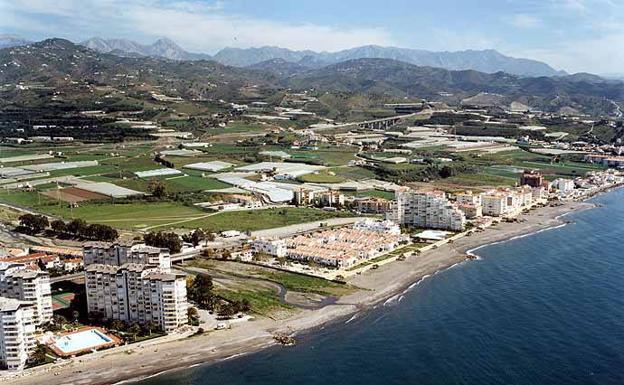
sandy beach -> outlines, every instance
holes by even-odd
[[[341,298],[334,304],[315,310],[301,310],[291,317],[283,320],[275,321],[264,318],[236,326],[232,329],[209,333],[196,337],[177,339],[173,336],[138,344],[120,347],[76,358],[62,363],[26,370],[22,375],[8,380],[12,384],[110,384],[135,380],[166,371],[183,369],[193,365],[231,358],[256,351],[275,344],[272,337],[275,332],[296,333],[307,331],[333,321],[343,319],[383,301],[391,301],[411,286],[425,277],[448,268],[458,263],[479,263],[466,260],[466,252],[491,243],[505,240],[564,224],[566,219],[562,215],[575,211],[592,208],[593,204],[582,202],[568,202],[559,206],[541,208],[519,216],[520,222],[502,223],[440,247],[406,259],[390,263],[352,278],[349,282],[363,289]]]

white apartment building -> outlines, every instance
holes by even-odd
[[[34,318],[35,325],[41,325],[51,320],[53,314],[50,282],[48,273],[44,271],[27,269],[25,264],[9,263],[0,263],[0,296],[4,297],[28,302],[33,304]]]
[[[19,370],[23,369],[35,347],[35,341],[34,334],[35,330],[34,311],[33,305],[30,303],[10,298],[0,297],[0,364],[10,370]]]
[[[386,233],[396,235],[400,235],[401,231],[400,226],[393,222],[387,220],[381,221],[368,218],[357,222],[353,224],[353,229],[357,230],[377,232],[378,233]]]
[[[476,194],[471,191],[465,191],[467,192],[460,193],[456,195],[456,199],[458,204],[467,205],[482,205],[482,195],[480,194]]]
[[[396,191],[396,201],[393,205],[391,211],[386,214],[386,219],[402,225],[406,225],[410,226],[458,231],[463,230],[466,222],[465,214],[454,204],[449,201],[444,192],[439,191],[433,192]]]
[[[575,187],[574,180],[560,178],[555,180],[552,183],[552,187],[558,190],[561,196],[565,196],[569,195],[574,191]]]
[[[519,214],[523,209],[531,206],[533,202],[533,189],[528,186],[524,186],[513,189],[494,190],[484,194],[482,197],[483,207],[483,215],[494,216],[511,216]]]
[[[100,264],[116,266],[120,266],[128,263],[143,264],[155,266],[165,269],[171,269],[171,262],[168,250],[150,246],[141,243],[135,244],[114,243],[102,242],[87,242],[83,248],[84,267],[93,264]]]
[[[253,241],[251,245],[254,253],[261,253],[266,254],[277,257],[285,257],[287,250],[286,241],[282,239],[274,240],[258,239]]]
[[[125,264],[120,266],[93,264],[86,268],[85,273],[88,310],[90,314],[99,314],[108,319],[113,319],[144,324],[151,321],[157,324],[163,331],[168,333],[187,323],[187,311],[188,307],[185,275],[171,273],[167,270],[147,265],[135,264]]]
[[[507,200],[505,195],[496,192],[483,195],[482,200],[483,203],[482,210],[483,215],[498,217],[507,214]]]

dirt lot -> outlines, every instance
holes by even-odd
[[[96,200],[107,199],[108,197],[104,195],[93,192],[88,191],[73,187],[69,187],[59,190],[52,190],[44,192],[42,194],[52,198],[61,200],[65,202],[72,203],[77,203],[90,200]]]

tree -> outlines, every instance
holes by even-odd
[[[85,220],[81,219],[74,219],[68,223],[66,227],[66,232],[75,236],[83,236],[86,234],[86,230],[88,226],[88,225]]]
[[[196,229],[190,234],[185,234],[182,239],[186,242],[190,243],[195,247],[197,247],[202,241],[206,239],[206,235],[202,229]]]
[[[126,330],[126,326],[127,326],[123,321],[119,320],[113,320],[110,325],[110,329],[122,332],[122,331]]]
[[[239,310],[242,312],[247,312],[251,311],[251,304],[249,300],[245,298],[240,301],[240,305]]]
[[[137,340],[136,339],[138,335],[142,330],[140,325],[138,323],[134,322],[128,327],[127,332],[131,335],[133,340]]]
[[[117,230],[109,226],[101,224],[91,224],[86,227],[85,232],[85,236],[94,240],[111,242],[118,238],[119,234],[118,234]]]
[[[148,245],[156,247],[165,248],[169,249],[170,253],[174,254],[180,252],[182,246],[182,242],[179,236],[172,232],[158,232],[156,233],[152,232],[144,235],[144,242]]]
[[[189,324],[193,324],[197,322],[199,319],[199,313],[196,307],[189,307],[187,310],[188,320]]]
[[[31,234],[37,234],[46,229],[49,225],[48,218],[42,215],[30,214],[25,214],[19,217],[20,228],[21,227]]]
[[[148,335],[151,336],[153,331],[158,329],[158,325],[154,322],[150,320],[145,323],[144,327],[147,332]]]
[[[45,362],[47,358],[47,348],[44,344],[37,343],[36,347],[32,354],[30,358],[32,362],[36,364],[40,364],[45,363]]]
[[[57,219],[57,220],[52,221],[50,225],[52,230],[56,233],[58,234],[62,234],[66,232],[67,231],[67,227],[66,223],[62,220]]]
[[[155,197],[160,199],[165,197],[166,195],[166,188],[165,184],[161,180],[154,178],[149,181],[148,186],[148,191]]]
[[[214,302],[213,285],[212,278],[208,275],[203,274],[199,274],[194,278],[190,284],[187,289],[188,298],[193,301],[197,303],[200,307],[205,308],[211,308]]]

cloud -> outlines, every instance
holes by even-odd
[[[536,28],[541,25],[541,20],[534,16],[526,14],[517,14],[507,20],[507,23],[517,28],[526,29]]]
[[[42,17],[52,18],[54,22],[49,24],[48,33],[55,36],[71,36],[78,41],[96,35],[107,37],[122,37],[148,41],[158,37],[169,37],[185,48],[193,51],[212,52],[225,46],[244,47],[272,45],[295,49],[327,50],[332,51],[368,44],[391,45],[393,41],[388,31],[383,28],[350,27],[314,24],[315,23],[295,24],[275,21],[239,14],[227,13],[227,3],[220,1],[211,3],[189,0],[180,1],[148,0],[105,0],[95,1],[73,0],[56,0],[54,6],[43,0],[0,0],[0,8],[8,19],[31,20],[27,25],[40,25]],[[14,27],[2,17],[0,21],[0,28]]]

